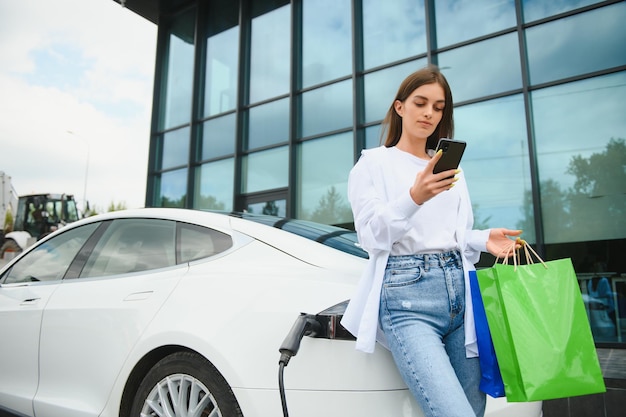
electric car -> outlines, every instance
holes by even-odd
[[[0,414],[53,417],[126,417],[153,416],[272,417],[289,414],[293,417],[326,417],[423,416],[399,375],[388,351],[379,346],[372,355],[355,351],[353,337],[338,324],[368,256],[358,246],[354,232],[310,222],[244,214],[225,214],[182,209],[137,209],[104,214],[75,222],[51,234],[0,269]],[[487,416],[541,416],[541,402],[508,404],[505,399],[488,399]]]

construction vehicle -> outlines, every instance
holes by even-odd
[[[24,250],[38,240],[68,223],[78,220],[79,216],[76,204],[73,195],[63,194],[31,194],[17,197],[17,205],[16,209],[11,201],[11,208],[14,220],[12,225],[5,225],[4,235],[0,243],[0,259],[7,258],[7,253],[14,255]],[[3,178],[10,178],[3,174]]]

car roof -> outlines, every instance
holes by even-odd
[[[246,213],[209,211],[192,209],[176,208],[140,208],[104,213],[74,222],[65,227],[74,227],[91,222],[123,218],[161,218],[202,225],[220,231],[228,233],[233,230],[263,242],[308,263],[318,266],[351,271],[361,268],[367,256],[366,252],[356,246],[356,237],[351,241],[346,239],[340,247],[330,244],[326,240],[332,238],[336,239],[343,234],[354,234],[354,232],[334,226],[325,225],[309,221]]]

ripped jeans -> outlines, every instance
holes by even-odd
[[[386,269],[381,294],[379,319],[396,364],[405,382],[427,417],[483,417],[487,397],[478,389],[481,375],[478,358],[466,358],[464,343],[465,282],[461,255],[457,250],[443,253],[397,256],[390,256]]]

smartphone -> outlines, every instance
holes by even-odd
[[[433,170],[434,174],[444,171],[458,168],[466,146],[466,142],[444,138],[439,140],[436,151],[442,150],[442,155]]]

